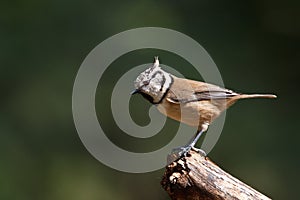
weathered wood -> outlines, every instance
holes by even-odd
[[[194,151],[190,151],[188,156],[182,158],[174,162],[167,166],[161,184],[170,196],[172,200],[203,200],[230,200],[245,199],[250,200],[254,199],[267,200],[271,199],[267,197],[224,171],[209,159]]]

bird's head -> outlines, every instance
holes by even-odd
[[[159,66],[159,61],[158,57],[155,57],[155,60],[153,66],[147,69],[138,76],[134,82],[135,90],[131,93],[134,94],[138,93],[140,94],[152,103],[155,104],[160,103],[164,96],[166,92],[167,92],[171,85],[173,80],[170,74],[162,70]]]

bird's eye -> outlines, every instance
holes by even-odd
[[[148,79],[147,81],[143,81],[143,85],[146,85],[144,86],[149,85],[150,81]]]

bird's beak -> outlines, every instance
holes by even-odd
[[[138,89],[133,90],[130,94],[133,95],[139,93],[141,91]]]

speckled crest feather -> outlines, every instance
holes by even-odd
[[[138,76],[134,83],[135,88],[139,90],[142,94],[147,95],[151,98],[152,98],[152,103],[159,103],[163,98],[165,94],[168,90],[170,87],[172,83],[172,78],[170,74],[162,70],[159,66],[159,62],[158,57],[155,57],[155,61],[152,67],[151,67],[147,69]]]

